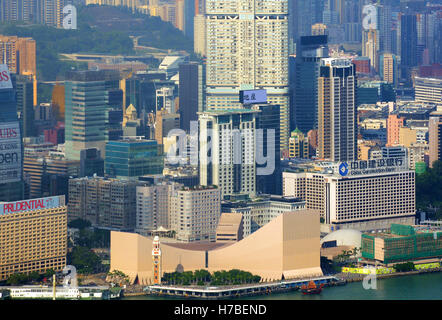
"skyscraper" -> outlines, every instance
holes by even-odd
[[[429,123],[429,163],[432,168],[434,161],[442,160],[442,112],[436,111],[430,114]]]
[[[109,138],[109,130],[116,129],[111,124],[109,111],[113,106],[112,92],[114,92],[114,87],[119,85],[119,74],[109,70],[103,70],[101,71],[88,71],[68,72],[65,84],[65,125],[66,157],[70,160],[80,160],[80,153],[81,149],[98,148],[101,152],[105,157],[105,145]]]
[[[289,33],[288,26],[288,0],[279,1],[237,0],[221,1],[213,0],[206,0],[207,67],[206,72],[206,102],[207,109],[228,109],[234,107],[240,107],[239,100],[239,90],[258,89],[266,89],[269,104],[280,105],[281,149],[288,149],[289,123],[289,90],[288,67]]]
[[[354,64],[349,59],[331,58],[321,60],[318,94],[318,140],[319,158],[334,161],[352,161],[357,160],[357,128],[356,105],[356,73]]]
[[[298,128],[306,134],[311,129],[317,128],[318,110],[318,83],[320,64],[320,59],[329,57],[327,39],[326,35],[314,36],[301,37],[297,46],[297,53],[295,61],[295,73],[291,80],[293,88],[292,91],[294,95],[294,107],[292,121],[292,128]]]
[[[252,196],[256,195],[256,167],[255,150],[256,146],[255,135],[255,130],[257,127],[257,119],[259,111],[243,109],[236,109],[238,110],[222,111],[208,110],[199,114],[199,154],[200,184],[204,186],[217,185],[221,191],[221,196],[236,194],[240,193]]]
[[[418,58],[417,49],[417,18],[415,14],[405,14],[401,16],[400,22],[401,36],[400,34],[401,52],[401,79],[409,82],[411,74],[411,68],[417,66]]]
[[[15,92],[13,88],[10,74],[7,65],[0,65],[0,73],[3,75],[0,78],[0,104],[1,108],[0,117],[0,143],[2,147],[0,150],[0,201],[15,201],[23,199],[23,181],[22,177],[23,165],[23,158],[22,131],[20,124],[17,117],[17,108],[15,96]]]
[[[17,110],[19,117],[23,130],[23,137],[29,137],[36,135],[34,123],[35,118],[35,114],[33,105],[34,87],[32,76],[16,75],[13,74],[12,77],[13,85],[16,90],[17,106]]]
[[[180,128],[189,133],[190,127],[190,122],[198,120],[197,112],[203,112],[204,94],[203,89],[204,91],[203,65],[197,62],[186,63],[180,64],[179,71],[179,104],[180,124]]]

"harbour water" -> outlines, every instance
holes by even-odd
[[[376,289],[364,290],[362,282],[355,282],[349,283],[343,286],[331,287],[326,287],[320,295],[303,295],[300,291],[295,291],[287,293],[263,295],[250,297],[243,297],[241,300],[302,300],[442,300],[442,272],[438,273],[431,273],[398,277],[385,279],[378,279],[376,282]],[[129,300],[171,300],[171,297],[138,296],[136,297],[129,297],[123,298]]]

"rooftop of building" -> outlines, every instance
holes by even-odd
[[[225,108],[221,109],[212,109],[206,110],[202,112],[197,112],[198,115],[202,115],[205,114],[214,116],[223,115],[235,114],[254,113],[259,113],[262,111],[258,110],[245,108]]]
[[[439,237],[442,232],[442,226],[416,225],[410,225],[392,224],[390,230],[391,231],[376,233],[377,234],[368,233],[364,233],[364,235],[372,236],[380,238],[385,239],[403,238],[422,234],[437,233]]]

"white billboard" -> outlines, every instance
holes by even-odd
[[[378,28],[378,10],[376,6],[372,4],[368,5],[364,5],[362,13],[363,15],[362,25],[364,30],[368,31],[371,30],[377,30]]]
[[[22,157],[21,138],[19,122],[0,123],[0,182],[2,183],[15,182],[20,181],[22,172],[21,168],[22,164]]]
[[[245,104],[243,105],[252,104],[266,104],[267,102],[267,91],[262,89],[258,90],[244,90],[240,91],[240,103]]]
[[[12,89],[12,84],[9,70],[7,65],[5,64],[0,64],[0,89]]]

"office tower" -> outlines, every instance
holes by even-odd
[[[54,117],[57,121],[61,121],[64,122],[65,120],[65,89],[64,84],[56,83],[53,88],[51,100],[51,106],[53,111],[52,112]]]
[[[163,145],[163,139],[168,137],[170,131],[174,129],[180,129],[180,115],[173,113],[169,113],[165,110],[160,110],[156,112],[155,121],[155,129],[154,135],[155,139],[159,145]]]
[[[297,53],[295,63],[295,74],[292,78],[294,81],[293,85],[294,101],[294,110],[293,115],[292,128],[298,128],[305,133],[312,129],[317,128],[318,122],[318,83],[320,64],[320,59],[329,57],[328,53],[327,36],[317,36],[301,37],[297,46]]]
[[[106,145],[105,168],[105,174],[119,179],[132,180],[136,180],[141,176],[151,174],[162,174],[164,163],[162,152],[162,147],[154,140],[146,140],[141,138],[127,137],[122,140],[116,141],[109,141]]]
[[[431,168],[434,162],[438,160],[442,160],[442,112],[435,111],[430,114],[429,123],[429,162]]]
[[[163,87],[174,87],[174,92],[177,92],[175,83],[166,79],[167,74],[163,71],[156,72],[139,72],[122,81],[124,90],[123,89],[124,102],[123,104],[126,109],[131,103],[135,107],[138,113],[138,116],[156,111],[156,91]],[[176,71],[178,73],[178,66]]]
[[[251,108],[260,112],[258,115],[256,129],[260,131],[256,134],[255,149],[256,153],[263,157],[266,155],[269,156],[273,155],[273,159],[269,160],[265,163],[261,163],[257,160],[256,168],[259,170],[269,165],[268,161],[271,161],[274,165],[274,171],[268,174],[256,176],[256,193],[280,195],[282,191],[282,176],[280,163],[281,159],[280,144],[280,130],[279,126],[280,112],[280,106],[276,105],[256,105]]]
[[[105,178],[101,177],[84,177],[69,180],[68,222],[79,218],[90,221],[94,227],[125,231],[134,231],[136,224],[135,218],[136,216],[136,191],[137,181],[131,181]]]
[[[12,74],[12,80],[13,86],[16,91],[17,111],[18,115],[23,131],[23,137],[28,137],[35,136],[36,133],[34,124],[35,116],[33,104],[34,88],[33,81],[31,76],[18,75]]]
[[[388,83],[392,84],[396,87],[398,83],[398,75],[397,60],[396,55],[389,53],[384,53],[380,58],[380,66],[379,68],[381,80],[385,81]]]
[[[29,74],[36,75],[36,45],[35,41],[31,38],[20,38],[16,36],[4,36],[0,35],[0,63],[7,64],[11,73],[20,74]]]
[[[104,160],[101,156],[101,151],[95,148],[90,148],[92,149],[87,149],[81,150],[80,155],[80,168],[79,177],[87,177],[96,175],[99,176],[104,176]]]
[[[362,55],[367,57],[370,59],[371,65],[376,72],[378,72],[378,63],[379,41],[379,31],[374,29],[370,29],[363,32]]]
[[[141,185],[136,187],[137,196],[136,200],[137,204],[136,215],[136,232],[142,235],[148,235],[159,228],[170,229],[171,227],[171,215],[172,213],[170,203],[173,190],[184,187],[180,184],[169,182],[163,182],[153,185]]]
[[[206,109],[228,109],[240,107],[239,100],[239,90],[256,89],[267,89],[268,103],[280,106],[281,149],[288,149],[289,127],[289,90],[288,67],[289,48],[288,21],[288,0],[279,1],[233,0],[222,2],[215,0],[206,0],[207,59],[206,80]]]
[[[379,38],[379,49],[380,53],[392,53],[393,47],[392,40],[393,42],[392,35],[392,29],[393,25],[392,16],[393,16],[392,11],[392,7],[387,4],[377,4],[378,16],[377,18],[378,20]]]
[[[66,155],[68,159],[76,160],[80,160],[80,151],[84,149],[93,148],[98,148],[105,157],[105,145],[109,138],[109,129],[114,128],[115,124],[109,117],[109,111],[113,106],[108,104],[112,100],[109,93],[115,91],[114,87],[119,85],[119,73],[108,70],[101,71],[88,71],[68,72],[66,77],[65,86],[65,127]]]
[[[293,132],[292,130],[291,136],[289,140],[289,157],[292,158],[309,158],[309,146],[308,137],[302,133],[299,129],[296,128]]]
[[[176,23],[175,27],[180,30],[184,33],[185,25],[185,0],[175,0],[176,6]]]
[[[322,16],[323,0],[316,0],[306,1],[300,0],[294,1],[292,0],[290,4],[291,10],[290,12],[291,28],[293,32],[293,41],[296,42],[299,37],[303,36],[307,36],[311,35],[311,29],[312,25],[322,22]]]
[[[176,97],[174,93],[174,87],[163,87],[156,90],[156,111],[162,110],[166,110],[169,113],[175,113],[176,109],[175,100]]]
[[[403,14],[400,19],[400,40],[401,46],[400,44],[401,52],[400,50],[401,62],[401,79],[409,83],[411,79],[411,68],[417,66],[417,19],[416,15],[412,14]]]
[[[13,88],[10,74],[7,65],[4,64],[0,66],[0,72],[2,75],[0,82],[0,104],[1,108],[0,117],[0,144],[5,147],[0,150],[0,201],[14,201],[23,199],[23,181],[22,177],[23,165],[23,158],[22,131],[17,115],[17,104],[15,96],[15,91]]]
[[[33,199],[15,202],[7,202],[2,204],[0,216],[0,247],[2,248],[0,262],[0,280],[6,280],[13,274],[24,273],[28,274],[32,272],[43,273],[50,268],[56,272],[61,272],[66,264],[67,244],[67,218],[65,200],[64,196],[54,197]]]
[[[438,105],[442,104],[442,79],[438,78],[434,78],[414,77],[415,89],[415,100],[421,102],[433,103]]]
[[[328,159],[332,161],[352,161],[357,159],[357,128],[356,105],[356,75],[355,68],[349,59],[328,58],[321,60],[318,94],[318,156],[322,159]]]
[[[365,160],[346,162],[338,162],[324,172],[309,172],[295,173],[283,172],[284,195],[298,197],[306,201],[306,208],[318,210],[329,231],[340,229],[355,229],[361,231],[369,231],[386,229],[393,223],[415,224],[415,172],[408,169],[408,162],[403,158],[381,158],[376,160]]]
[[[255,142],[255,130],[257,126],[258,111],[244,109],[224,111],[209,110],[199,114],[199,152],[200,184],[206,186],[217,185],[221,191],[221,197],[229,195],[240,193],[254,196],[256,192],[256,170],[255,151],[257,146]]]
[[[186,188],[174,190],[171,200],[171,227],[176,233],[176,240],[183,242],[206,241],[216,241],[216,230],[221,213],[221,192],[220,188],[213,186],[204,187],[199,186],[192,188]]]
[[[190,121],[198,121],[197,112],[203,112],[204,94],[203,64],[196,62],[186,63],[180,64],[179,75],[179,104],[180,124],[180,128],[188,132],[190,131]]]

